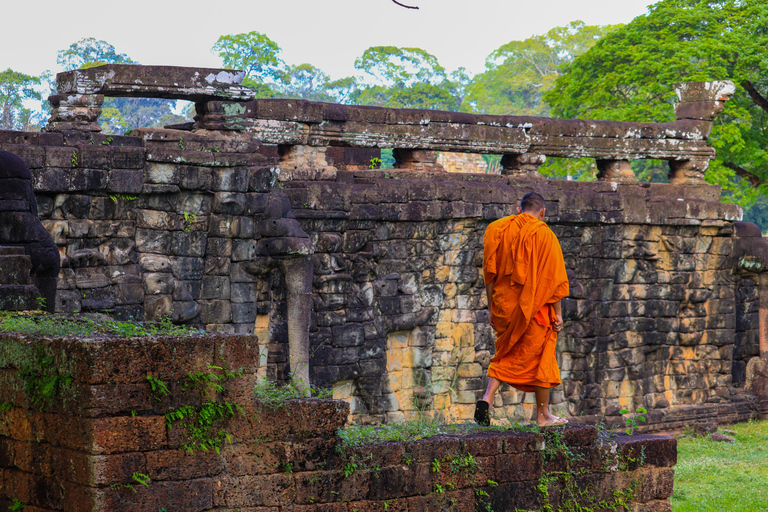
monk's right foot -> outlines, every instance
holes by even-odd
[[[555,416],[549,413],[546,418],[542,419],[538,419],[537,422],[539,426],[550,426],[563,425],[568,423],[567,419]]]
[[[490,405],[487,401],[483,400],[479,400],[476,404],[476,408],[474,418],[477,424],[481,426],[490,426]]]

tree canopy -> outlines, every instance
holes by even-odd
[[[568,66],[545,98],[555,116],[636,121],[674,121],[673,104],[675,100],[673,86],[676,82],[731,79],[738,87],[734,98],[726,104],[724,112],[716,118],[710,141],[718,153],[705,176],[708,181],[721,185],[727,190],[726,198],[747,207],[768,190],[764,182],[768,179],[768,78],[766,50],[768,46],[768,4],[761,0],[662,0],[649,8],[649,13],[636,18],[629,24],[608,34]]]
[[[34,125],[34,113],[29,109],[24,107],[24,100],[41,100],[41,94],[35,87],[41,83],[40,78],[14,71],[10,68],[0,73],[0,129],[7,130],[17,129],[28,130]]]
[[[486,61],[486,71],[474,78],[469,86],[466,100],[475,110],[491,114],[501,114],[545,116],[549,114],[548,106],[542,100],[543,95],[553,87],[555,81],[570,62],[593,46],[603,36],[621,25],[589,26],[580,21],[575,21],[566,26],[553,28],[545,34],[534,36],[522,41],[512,41],[502,46],[489,55]]]

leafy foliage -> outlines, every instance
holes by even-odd
[[[730,79],[737,85],[737,94],[725,106],[725,111],[716,119],[710,140],[718,154],[706,175],[706,180],[725,187],[724,199],[749,207],[767,190],[764,181],[768,179],[768,102],[760,103],[768,94],[768,75],[765,64],[765,48],[768,43],[768,4],[759,0],[663,0],[649,8],[649,14],[635,18],[631,23],[610,33],[569,65],[545,98],[555,116],[636,121],[674,121],[674,100],[673,84],[683,81],[717,80]]]
[[[0,73],[0,129],[7,130],[17,129],[28,130],[35,124],[34,114],[31,110],[24,107],[24,100],[41,100],[41,93],[34,87],[41,83],[40,78],[14,71],[10,68]]]
[[[120,64],[131,64],[135,62],[129,58],[126,54],[118,53],[114,46],[102,40],[98,40],[92,37],[88,37],[73,43],[67,48],[58,52],[57,63],[66,70],[71,70],[81,68],[87,68],[109,63]]]
[[[476,77],[468,87],[467,102],[477,111],[493,114],[545,116],[549,114],[548,107],[542,100],[543,94],[552,89],[555,81],[564,69],[574,58],[588,50],[603,36],[621,25],[589,26],[580,21],[574,21],[566,26],[553,28],[545,34],[534,36],[522,41],[512,41],[495,50],[486,60],[486,71]]]

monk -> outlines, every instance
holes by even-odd
[[[491,222],[485,232],[483,270],[492,325],[496,332],[495,352],[488,369],[489,384],[483,397],[476,405],[475,420],[482,425],[490,425],[490,409],[499,386],[504,382],[524,392],[534,392],[536,401],[537,423],[542,426],[568,423],[565,419],[556,417],[549,412],[549,390],[561,383],[555,352],[557,334],[563,327],[561,300],[569,294],[569,286],[562,251],[556,236],[543,221],[546,209],[544,197],[532,191],[524,196],[516,214]]]

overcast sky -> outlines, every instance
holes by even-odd
[[[56,52],[86,36],[108,41],[120,52],[143,64],[218,67],[222,62],[210,50],[220,35],[257,31],[265,33],[283,49],[282,57],[289,64],[312,63],[336,79],[355,74],[354,61],[368,47],[382,45],[422,48],[437,56],[440,63],[450,71],[464,65],[472,73],[482,72],[487,55],[510,40],[521,40],[575,20],[593,24],[627,23],[647,10],[648,0],[401,0],[405,3],[420,6],[419,10],[406,10],[387,0],[223,0],[202,2],[169,0],[147,0],[83,2],[66,2],[46,0],[0,0],[4,21],[0,36],[0,71],[9,68],[34,76],[45,70],[60,71],[56,64]]]

